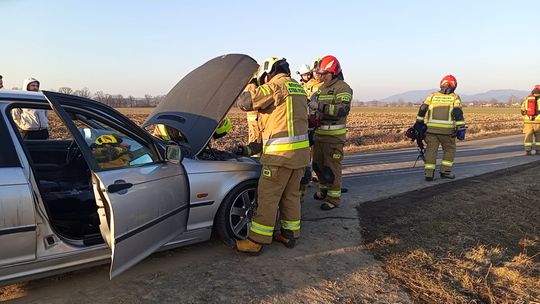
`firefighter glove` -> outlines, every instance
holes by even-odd
[[[308,101],[308,106],[311,110],[316,111],[318,110],[320,105],[319,104],[318,97],[320,96],[317,94],[313,94],[311,97],[309,103]]]
[[[419,121],[417,121],[413,126],[414,129],[419,133],[423,130],[423,126],[425,125],[423,122]]]
[[[235,151],[233,152],[237,155],[243,155],[245,149],[244,148],[242,145],[238,145]]]
[[[244,156],[249,156],[249,148],[245,146],[241,145],[238,145],[234,153],[237,155]]]
[[[464,128],[462,129],[458,129],[456,132],[456,136],[458,140],[463,140],[465,139],[466,129]]]
[[[425,138],[425,134],[427,130],[427,126],[423,123],[425,122],[418,121],[414,124],[413,128],[415,133],[415,139],[423,140]]]
[[[318,110],[319,108],[319,102],[315,100],[311,100],[308,104],[308,107],[313,110]]]

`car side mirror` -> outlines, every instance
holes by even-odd
[[[165,149],[166,160],[172,163],[178,164],[183,161],[183,157],[181,149],[179,145],[167,145]]]

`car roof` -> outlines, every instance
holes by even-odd
[[[23,91],[17,90],[0,90],[0,102],[3,103],[11,103],[22,99],[27,100],[46,101],[45,97],[42,92]]]

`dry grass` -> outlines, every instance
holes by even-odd
[[[362,108],[354,108],[348,119],[348,126],[349,130],[345,147],[347,153],[391,149],[415,146],[405,138],[404,132],[415,122],[417,108]],[[494,136],[517,134],[521,132],[523,124],[518,109],[512,108],[465,108],[466,119],[469,127],[466,139],[480,138]],[[236,109],[232,109],[228,114],[233,123],[233,129],[229,134],[213,143],[214,147],[223,150],[232,150],[239,144],[246,143],[248,132],[246,118],[246,114]],[[142,124],[154,108],[120,108],[119,111],[138,124]],[[51,129],[53,138],[60,138],[66,135],[66,131],[54,114],[50,112]]]
[[[540,303],[540,200],[537,195],[539,161],[531,165],[485,175],[477,178],[441,185],[383,201],[365,204],[359,207],[362,229],[368,249],[385,264],[385,269],[394,280],[408,289],[414,299],[419,302],[436,303]]]
[[[345,148],[346,152],[355,152],[388,149],[413,146],[413,144],[405,139],[404,133],[415,121],[417,109],[404,107],[400,108],[372,107],[353,108],[348,119],[348,142]],[[501,135],[518,134],[522,131],[521,117],[517,108],[486,108],[474,107],[464,109],[466,119],[469,127],[467,135],[467,139]],[[228,115],[233,123],[233,130],[225,137],[217,141],[214,146],[220,149],[229,150],[239,143],[244,143],[247,139],[247,126],[245,113],[234,109]],[[119,110],[137,123],[142,123],[147,116],[154,109],[150,108],[128,108]]]

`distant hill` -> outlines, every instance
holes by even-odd
[[[516,102],[522,99],[529,94],[529,91],[525,91],[508,89],[503,89],[501,90],[492,90],[482,93],[474,94],[472,95],[460,94],[460,96],[464,102],[478,101],[489,102],[495,99],[499,102],[506,102],[513,97],[516,101]],[[418,103],[424,100],[427,96],[433,92],[438,91],[438,89],[432,89],[428,90],[420,90],[408,91],[403,93],[390,96],[383,99],[381,101],[389,103],[400,102],[400,101]]]
[[[402,93],[390,96],[383,99],[381,101],[389,103],[398,102],[402,101],[405,102],[409,102],[418,103],[424,100],[427,96],[436,91],[438,91],[438,89],[431,89],[427,90],[417,90],[409,91]]]
[[[461,95],[463,101],[469,102],[470,101],[484,101],[488,102],[494,99],[498,100],[500,102],[506,102],[513,97],[516,102],[521,100],[531,92],[529,91],[524,91],[518,90],[506,89],[504,90],[491,90],[484,93],[480,93],[472,95]]]

